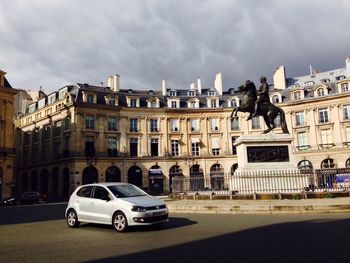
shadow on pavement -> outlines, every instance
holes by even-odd
[[[142,232],[153,231],[151,232],[157,231],[178,228],[187,226],[192,225],[198,223],[195,221],[193,221],[187,218],[171,217],[169,217],[169,221],[168,222],[157,225],[143,226],[134,226],[129,228],[127,232]],[[78,230],[80,228],[89,228],[104,229],[108,229],[112,231],[114,231],[112,226],[111,225],[107,225],[88,223],[83,223],[79,226]]]
[[[132,254],[101,259],[92,262],[131,262],[135,263],[140,262],[200,262],[339,262],[349,262],[350,258],[348,239],[349,241],[350,220],[315,220],[310,221],[287,223],[265,226],[258,228],[243,231],[169,247]],[[164,239],[168,238],[164,235]]]
[[[44,221],[61,219],[65,218],[65,210],[68,204],[64,203],[54,204],[30,205],[26,206],[4,207],[0,207],[0,225],[15,224],[28,223]]]

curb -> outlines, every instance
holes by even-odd
[[[178,204],[171,202],[167,202],[167,206],[170,213],[185,213],[220,214],[286,214],[290,213],[294,214],[317,213],[350,213],[350,204],[316,204],[294,205],[272,204],[274,205],[266,204],[209,204],[196,204],[195,202],[191,204],[188,203],[184,204]]]

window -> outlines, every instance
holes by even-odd
[[[151,100],[150,105],[151,108],[157,108],[158,107],[157,102],[156,100]]]
[[[215,96],[216,94],[215,90],[209,90],[208,93],[209,96]]]
[[[305,132],[298,132],[297,134],[298,146],[297,146],[299,150],[307,149],[309,145],[308,144],[307,133]]]
[[[329,122],[328,113],[328,109],[324,108],[326,109],[320,109],[319,112],[319,122],[322,123],[327,123]]]
[[[320,96],[318,97],[323,96],[325,95],[325,93],[324,88],[319,88],[317,91],[317,96]]]
[[[59,141],[55,141],[53,145],[53,156],[54,160],[55,160],[59,159],[60,149],[61,142]]]
[[[341,86],[341,92],[348,92],[349,90],[349,84],[347,83],[342,83]]]
[[[94,191],[93,198],[97,199],[106,200],[109,196],[108,192],[107,191],[107,190],[102,187],[98,186],[96,186]]]
[[[130,138],[130,156],[133,157],[138,156],[138,139],[136,138]]]
[[[179,156],[179,141],[177,140],[171,140],[171,155],[174,156]]]
[[[301,91],[297,91],[293,93],[294,100],[300,100],[301,98]]]
[[[308,160],[303,160],[299,162],[297,166],[298,166],[298,169],[305,172],[305,171],[309,171],[311,172],[313,168],[313,167],[312,163]]]
[[[196,96],[196,91],[189,91],[188,94],[188,96],[192,97]]]
[[[82,197],[90,198],[93,187],[94,186],[85,186],[87,187],[83,187],[77,192],[77,196]]]
[[[349,142],[350,142],[350,127],[346,127],[345,129],[346,141]]]
[[[158,119],[150,119],[150,131],[153,132],[158,132]]]
[[[238,105],[236,100],[234,99],[232,99],[231,102],[231,107],[233,108],[237,108]]]
[[[137,99],[133,98],[131,99],[130,100],[130,107],[132,108],[136,108],[137,106]]]
[[[324,129],[322,130],[321,131],[321,140],[322,144],[329,145],[327,144],[332,144],[332,138],[331,129]]]
[[[49,153],[49,146],[48,144],[44,144],[42,145],[41,160],[44,161],[48,161],[49,159],[50,154]]]
[[[346,168],[350,168],[350,158],[346,160],[345,166]]]
[[[211,139],[212,153],[215,157],[216,156],[220,155],[220,139],[216,137],[214,137]]]
[[[192,108],[196,108],[196,101],[191,101],[190,104],[191,109]]]
[[[56,136],[60,136],[61,134],[61,121],[56,121],[55,124],[55,130],[54,135]]]
[[[157,138],[151,138],[151,156],[159,156],[158,145],[159,145],[158,140]]]
[[[235,155],[237,154],[237,149],[235,145],[233,144],[235,143],[237,138],[239,138],[237,136],[233,136],[231,137],[232,147],[232,154]]]
[[[169,96],[176,96],[176,94],[177,96],[176,91],[169,91]]]
[[[326,158],[328,159],[323,160],[321,164],[321,168],[324,169],[335,168],[334,160],[330,158]]]
[[[65,136],[64,139],[64,149],[69,149],[70,139],[70,137],[69,136]]]
[[[305,125],[304,114],[304,112],[297,112],[295,113],[296,121],[296,126],[298,126]]]
[[[50,125],[45,125],[43,128],[43,139],[49,139],[50,135]]]
[[[108,136],[107,141],[108,157],[116,157],[117,155],[117,139],[114,137],[109,137]]]
[[[219,129],[219,120],[215,118],[212,118],[211,121],[211,131],[218,131]]]
[[[344,120],[350,120],[350,105],[345,105],[343,108],[344,116]]]
[[[28,145],[30,142],[30,132],[25,132],[24,135],[24,145]]]
[[[177,108],[177,101],[171,101],[171,108]]]
[[[192,156],[199,156],[200,152],[199,142],[192,142]]]
[[[217,106],[217,100],[213,99],[211,101],[211,108],[216,108]]]
[[[90,103],[94,103],[94,95],[90,94],[88,94],[87,97],[87,102]]]
[[[86,129],[94,129],[95,127],[94,125],[95,121],[95,117],[91,115],[86,115],[85,120],[85,125]]]
[[[239,118],[231,118],[231,130],[234,131],[239,130]]]
[[[197,119],[194,119],[190,120],[191,131],[194,132],[198,132],[199,130],[199,120]]]
[[[137,132],[138,130],[138,119],[136,118],[131,118],[130,121],[130,132]]]
[[[179,130],[179,121],[176,119],[170,119],[170,128],[171,132],[178,132]]]
[[[95,151],[94,142],[95,138],[92,136],[87,136],[85,139],[85,156],[88,157],[94,157],[95,155]]]
[[[65,125],[65,130],[67,130],[71,128],[71,117],[69,116],[68,115],[65,119],[64,123]]]
[[[115,117],[108,117],[108,130],[111,131],[116,131],[117,129],[117,118]]]
[[[40,133],[38,128],[37,128],[33,130],[33,142],[38,142],[40,137]]]
[[[110,97],[108,100],[108,104],[112,106],[116,105],[115,104],[115,98],[114,97]]]
[[[281,127],[281,116],[279,113],[275,119],[274,118],[274,123],[275,127]]]
[[[258,117],[252,117],[252,129],[260,129],[260,118]]]
[[[278,95],[274,95],[272,98],[272,103],[275,104],[279,103],[280,101],[279,100],[279,96]]]
[[[34,147],[32,148],[31,157],[31,161],[32,163],[36,163],[38,160],[39,153],[39,149],[38,147]]]

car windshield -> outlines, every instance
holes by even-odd
[[[120,185],[116,185],[108,186],[108,189],[117,197],[129,197],[144,196],[148,195],[146,193],[137,187],[133,185],[129,184],[124,184]]]

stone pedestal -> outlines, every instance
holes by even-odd
[[[289,134],[278,134],[268,133],[270,134],[243,135],[236,139],[235,145],[237,149],[238,163],[238,167],[230,181],[230,190],[239,193],[261,193],[292,192],[294,191],[299,192],[308,186],[308,179],[307,175],[299,173],[296,162],[293,155],[291,146],[292,138]]]
[[[235,145],[237,149],[238,163],[238,167],[237,172],[263,171],[278,170],[297,170],[297,165],[293,157],[291,143],[293,139],[289,134],[276,134],[270,133],[268,134],[244,135],[237,138]]]

